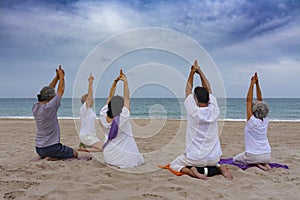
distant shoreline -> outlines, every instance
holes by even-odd
[[[20,116],[2,117],[4,116],[0,117],[0,120],[34,120],[34,118],[32,117]],[[134,117],[130,119],[137,120],[167,120],[178,121],[183,120],[181,121],[186,121],[186,119],[167,118],[134,118]],[[219,122],[224,122],[222,121],[229,122],[246,122],[246,119],[218,119]],[[300,122],[300,119],[294,120],[286,120],[270,119],[271,122]],[[67,117],[58,117],[59,120],[78,120],[81,118]],[[98,119],[101,119],[97,117],[96,119],[100,120]]]

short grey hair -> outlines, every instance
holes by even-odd
[[[253,115],[257,118],[262,119],[266,117],[267,117],[267,116],[269,112],[268,104],[266,102],[262,101],[258,101],[253,104],[252,109]]]
[[[50,99],[50,98],[55,96],[56,95],[55,90],[54,88],[47,86],[45,86],[45,88],[44,86],[40,92],[41,93],[37,95],[38,99],[38,101],[46,101]]]

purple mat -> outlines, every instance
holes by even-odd
[[[248,169],[248,168],[256,166],[257,165],[245,165],[237,164],[233,162],[233,158],[229,158],[227,159],[220,159],[219,164],[227,164],[235,166],[240,168],[244,170]],[[289,169],[287,165],[284,165],[276,163],[269,163],[269,166],[272,168],[280,168]]]

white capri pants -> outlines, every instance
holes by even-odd
[[[233,162],[239,164],[245,165],[258,164],[265,164],[270,162],[271,154],[272,153],[258,154],[252,154],[245,152],[239,154],[234,157],[233,158]]]

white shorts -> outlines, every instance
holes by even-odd
[[[245,152],[243,152],[233,157],[233,162],[239,164],[247,165],[254,164],[265,164],[270,162],[271,155],[270,153],[260,154],[252,154]]]
[[[220,158],[218,158],[214,160],[203,160],[199,161],[190,159],[186,157],[187,156],[183,154],[178,157],[173,161],[171,162],[170,166],[172,169],[177,171],[180,172],[183,167],[190,166],[200,167],[211,166],[217,166],[218,162],[219,162]]]
[[[84,145],[91,146],[97,142],[101,142],[100,141],[98,138],[95,133],[90,133],[92,134],[83,134],[85,135],[80,134],[79,137],[81,141]]]

